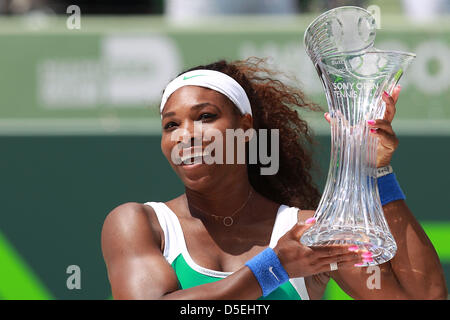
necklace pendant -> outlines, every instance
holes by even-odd
[[[228,216],[223,219],[223,224],[228,227],[232,225],[233,225],[234,221],[232,217],[230,216]]]

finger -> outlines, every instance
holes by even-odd
[[[354,261],[347,261],[339,263],[338,264],[338,269],[335,271],[342,270],[353,270],[357,269],[358,264],[359,266],[359,269],[361,269],[360,266],[367,264],[363,261],[365,260],[356,260],[356,262]],[[330,267],[327,268],[330,269]]]
[[[339,263],[344,262],[351,262],[356,263],[360,262],[364,259],[365,253],[361,252],[347,252],[349,253],[342,254],[335,256],[333,256],[323,257],[317,260],[317,264],[324,265],[330,265],[330,264],[335,262]]]
[[[383,119],[387,121],[392,122],[396,112],[395,102],[392,96],[390,96],[385,90],[382,95],[382,98],[385,103],[386,106],[384,115]]]
[[[349,245],[341,245],[339,246],[336,245],[332,246],[312,246],[310,247],[313,251],[316,258],[333,257],[346,254],[348,253],[352,253],[351,247],[353,246]]]
[[[391,95],[393,99],[395,104],[397,103],[400,92],[402,88],[401,85],[397,85],[393,90],[393,91]]]
[[[334,259],[330,257],[321,260],[317,263],[318,269],[318,273],[323,272],[331,272],[331,263],[337,263],[337,270],[348,269],[354,268],[359,265],[363,265],[373,261],[373,259],[370,252],[365,251],[352,256],[344,255],[338,258],[334,257]]]
[[[388,134],[395,135],[395,133],[393,130],[392,125],[389,121],[380,119],[375,119],[377,120],[368,120],[367,123],[369,127],[370,128],[377,129],[381,129],[388,133]]]
[[[305,223],[298,222],[291,230],[291,234],[294,239],[300,239],[304,232],[308,229],[313,226],[316,221],[315,218],[310,218],[306,220]]]
[[[329,114],[327,111],[325,114],[324,112],[324,117],[328,123],[331,123],[331,119]]]
[[[363,263],[363,261],[359,258],[355,259],[353,259],[339,262],[335,261],[334,261],[337,265],[337,269],[332,271],[331,268],[331,264],[329,263],[319,265],[318,263],[316,266],[316,273],[331,272],[333,272],[345,269],[355,268],[355,264]]]
[[[398,147],[399,141],[397,137],[386,132],[383,130],[379,129],[377,130],[371,131],[370,134],[373,135],[377,136],[379,139],[379,143],[386,148],[393,150],[394,150]]]

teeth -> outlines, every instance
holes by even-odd
[[[205,153],[197,151],[191,154],[183,156],[181,158],[182,163],[186,163],[187,160],[191,159],[193,160],[188,162],[191,164],[195,162],[195,158],[199,158],[202,157],[207,156],[207,153]]]

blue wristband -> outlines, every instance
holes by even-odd
[[[255,276],[259,283],[261,287],[264,298],[268,295],[282,284],[289,280],[289,276],[280,262],[275,252],[271,248],[267,248],[244,264],[248,266]]]
[[[383,206],[386,204],[396,200],[403,200],[406,198],[400,187],[395,175],[395,173],[391,173],[377,179],[378,189],[381,202]]]

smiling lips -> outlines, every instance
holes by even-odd
[[[210,156],[210,154],[209,153],[204,151],[205,150],[200,150],[192,151],[192,149],[183,149],[181,154],[183,155],[180,158],[181,162],[180,165],[190,165],[203,163],[202,160],[203,157]]]

